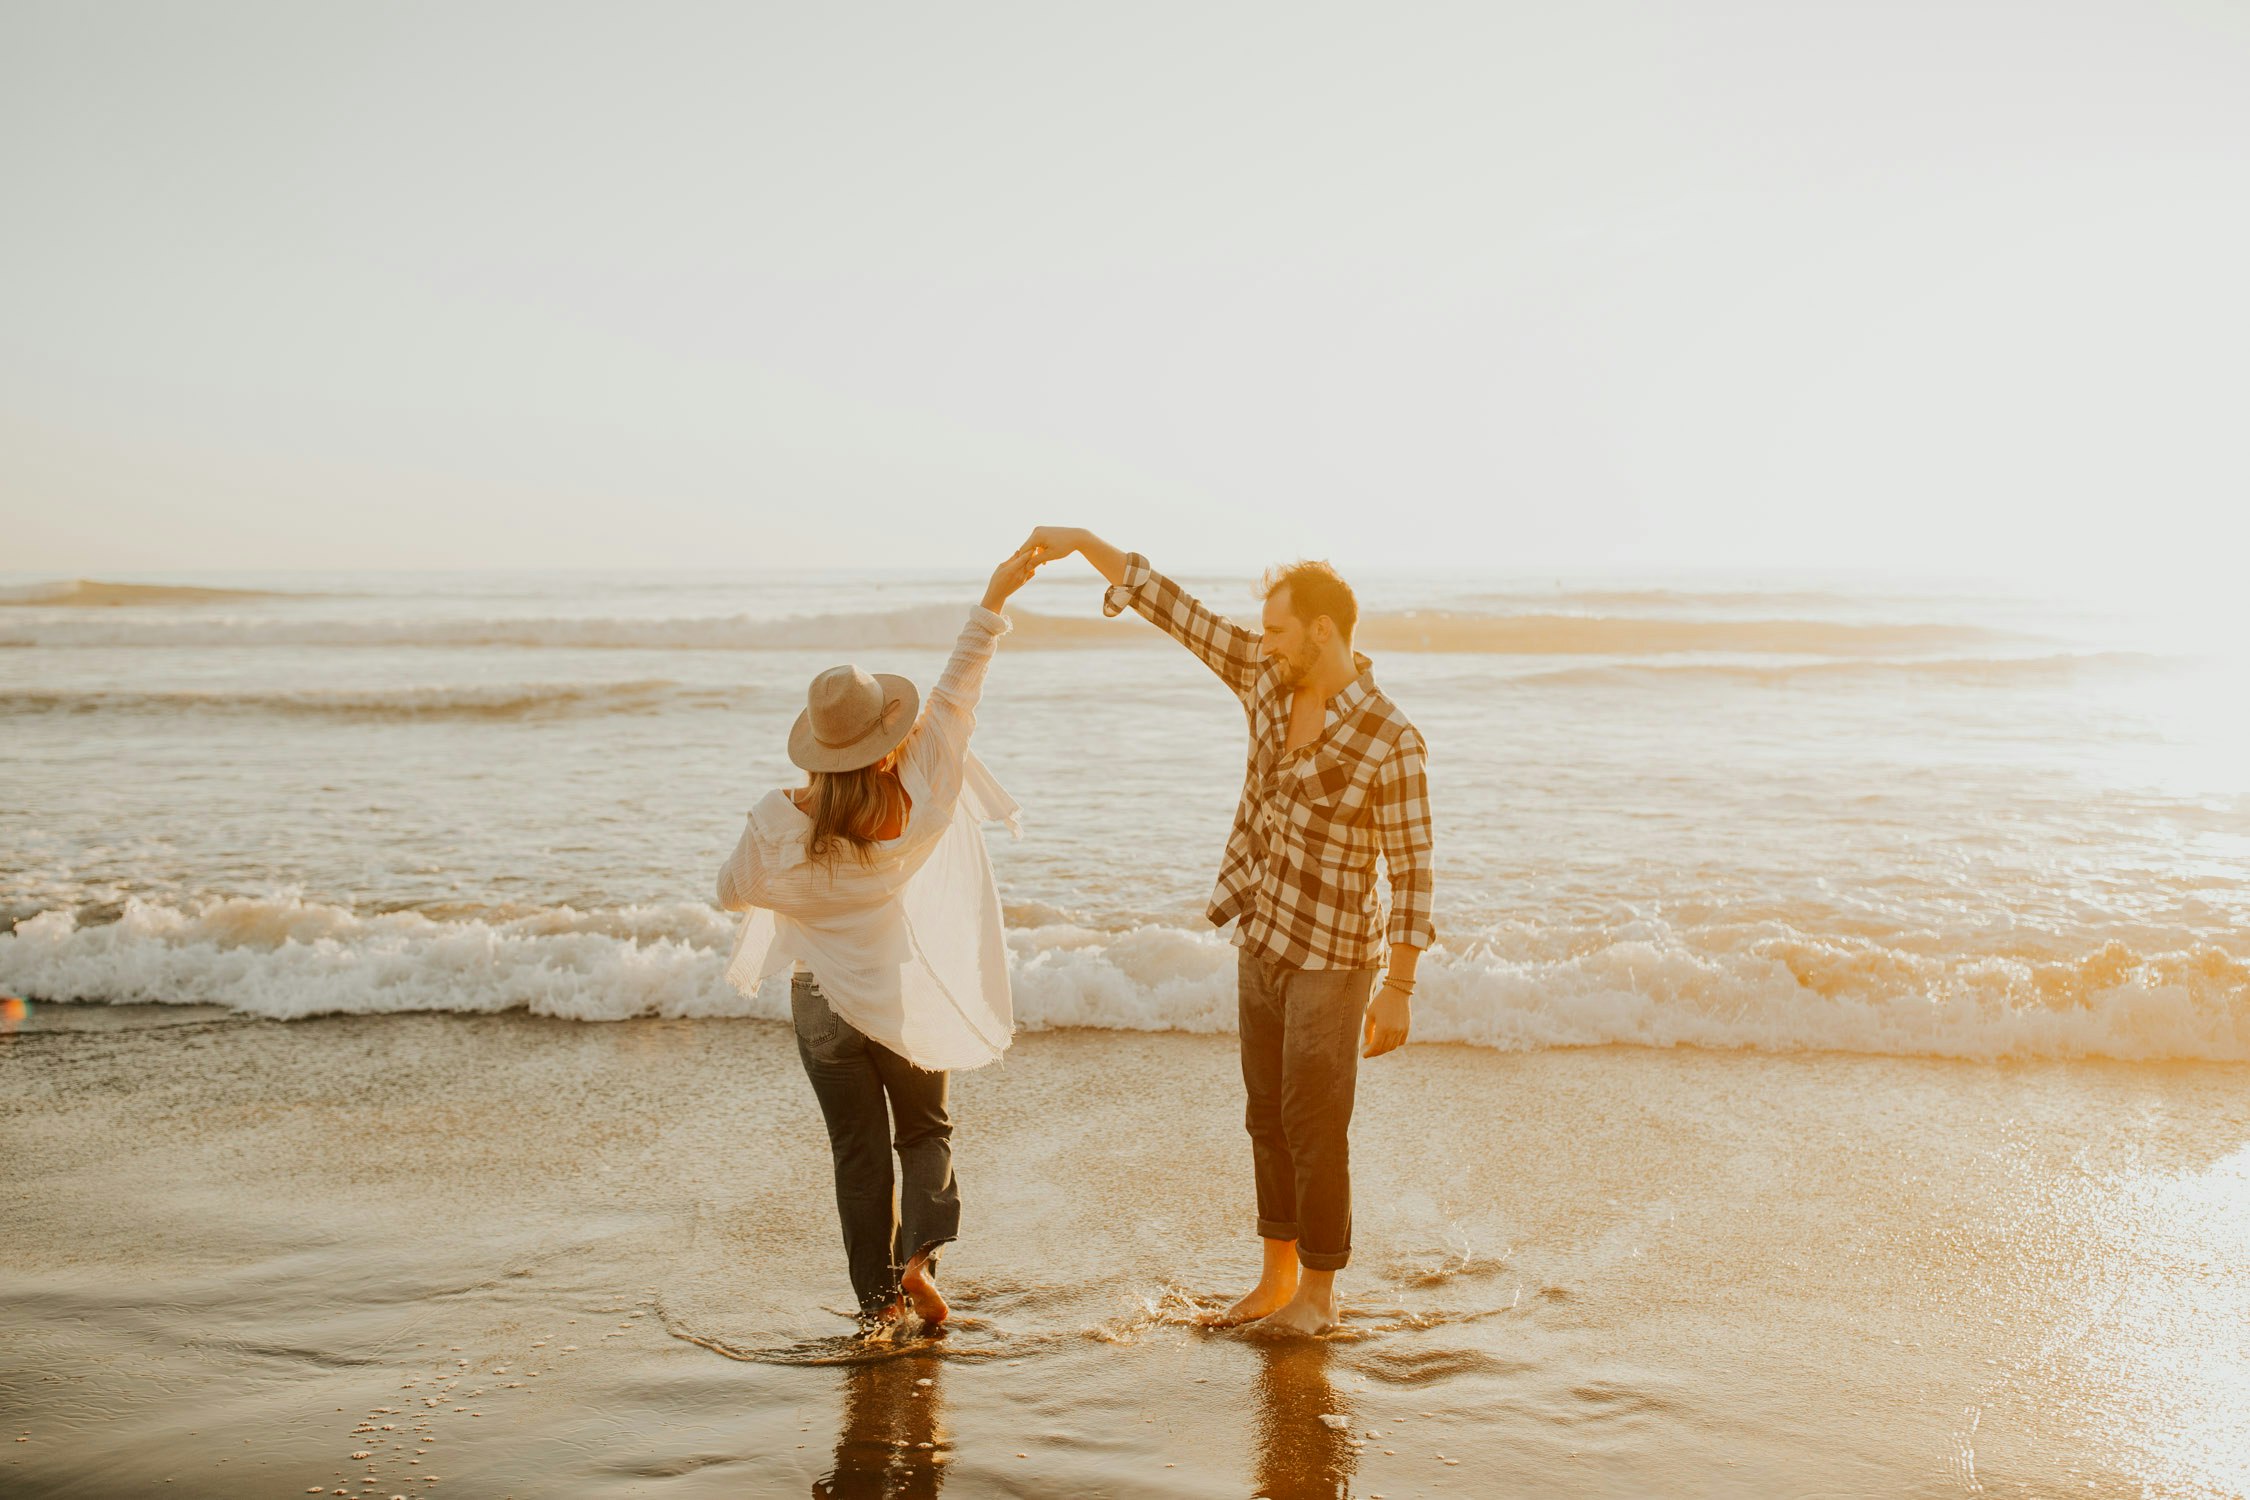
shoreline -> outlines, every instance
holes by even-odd
[[[1256,1264],[1231,1037],[1083,1031],[1029,1033],[1003,1063],[956,1079],[957,1154],[968,1220],[943,1275],[962,1322],[942,1343],[841,1365],[844,1293],[821,1129],[782,1025],[643,1020],[596,1028],[521,1014],[336,1017],[262,1028],[246,1017],[107,1015],[74,1032],[21,1033],[4,1043],[16,1273],[0,1306],[0,1392],[18,1424],[0,1458],[11,1494],[354,1492],[492,1496],[748,1493],[1362,1495],[1898,1492],[1979,1483],[2161,1493],[2228,1472],[2182,1437],[2250,1414],[2214,1330],[2250,1302],[2245,1270],[2216,1259],[2236,1221],[2189,1210],[2240,1183],[2250,1118],[2239,1064],[2017,1063],[1610,1048],[1515,1054],[1428,1044],[1366,1066],[1353,1148],[1360,1223],[1343,1337],[1282,1343],[1182,1327],[1193,1300],[1228,1295]]]
[[[765,1015],[688,1016],[637,1015],[591,1018],[541,1013],[521,1007],[498,1011],[415,1010],[380,1012],[324,1012],[278,1017],[207,1002],[57,1000],[0,995],[23,1002],[34,1014],[0,1027],[0,1046],[21,1035],[65,1035],[232,1025],[290,1028],[335,1023],[409,1019],[448,1022],[521,1020],[534,1023],[598,1029],[647,1025],[745,1026],[788,1031],[789,1020]],[[1841,1047],[1764,1048],[1748,1043],[1722,1045],[1697,1041],[1660,1043],[1638,1040],[1560,1042],[1508,1049],[1474,1041],[1415,1038],[1410,1044],[1417,1053],[1450,1052],[1496,1058],[1550,1055],[1622,1055],[1766,1058],[1778,1060],[1851,1060],[1991,1071],[1998,1074],[2033,1073],[2043,1070],[2115,1069],[2126,1072],[2233,1073],[2250,1079],[2250,1060],[2166,1056],[2135,1058],[2104,1054],[1961,1056],[1943,1053],[1867,1052]],[[1211,1031],[1073,1024],[1018,1028],[1011,1051],[1037,1038],[1132,1038],[1178,1036],[1235,1045],[1233,1029]]]

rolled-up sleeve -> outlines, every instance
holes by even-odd
[[[1389,884],[1390,903],[1387,942],[1425,949],[1434,943],[1433,821],[1427,783],[1426,749],[1417,731],[1409,729],[1399,738],[1377,773],[1374,813]]]
[[[1147,557],[1138,553],[1127,554],[1122,579],[1105,590],[1103,606],[1104,617],[1115,617],[1128,607],[1138,608],[1138,598],[1157,576]]]
[[[1253,691],[1261,664],[1261,634],[1245,629],[1205,606],[1169,577],[1153,569],[1144,555],[1128,553],[1121,580],[1105,591],[1103,606],[1105,616],[1114,617],[1129,607],[1173,637],[1211,668],[1239,696],[1246,697]]]

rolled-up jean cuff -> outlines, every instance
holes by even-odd
[[[1347,1267],[1350,1257],[1349,1249],[1339,1252],[1322,1253],[1305,1250],[1300,1240],[1298,1251],[1298,1258],[1302,1267],[1309,1270],[1326,1271],[1337,1271]]]
[[[1262,1238],[1274,1240],[1295,1241],[1299,1238],[1300,1226],[1295,1220],[1286,1222],[1260,1219],[1257,1224],[1258,1233]]]

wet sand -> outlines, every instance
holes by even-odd
[[[1085,1031],[1026,1035],[1005,1064],[956,1081],[966,1231],[943,1274],[962,1316],[949,1336],[871,1357],[850,1344],[824,1141],[785,1029],[743,1021],[562,1022],[521,1016],[390,1016],[275,1023],[186,1008],[46,1007],[0,1044],[10,1271],[0,1301],[0,1490],[12,1496],[205,1495],[1269,1495],[2236,1494],[2250,1484],[2250,1070],[2239,1066],[1981,1065],[1830,1055],[1416,1047],[1366,1069],[1355,1141],[1359,1228],[1341,1336],[1279,1343],[1183,1326],[1194,1303],[1238,1292],[1256,1256],[1231,1038]]]

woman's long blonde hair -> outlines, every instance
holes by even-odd
[[[808,772],[812,827],[807,839],[807,853],[815,862],[830,863],[846,849],[864,864],[872,859],[880,841],[875,832],[891,823],[906,810],[905,792],[893,770],[893,757],[888,755],[872,765],[847,772]]]

